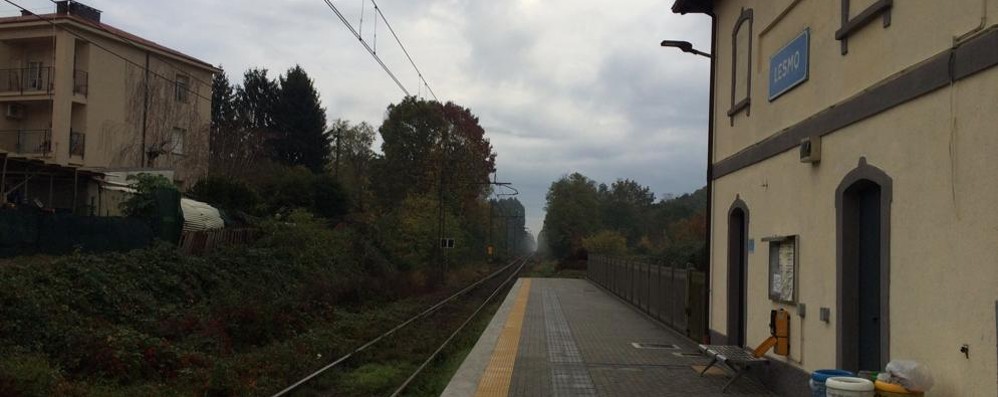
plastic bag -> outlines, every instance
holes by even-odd
[[[892,360],[886,367],[886,371],[878,374],[878,380],[885,382],[902,385],[905,389],[914,392],[925,392],[930,390],[934,384],[934,380],[927,367],[917,362],[909,360]]]

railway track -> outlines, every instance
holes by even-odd
[[[423,310],[297,381],[272,396],[348,396],[361,394],[344,386],[344,377],[352,371],[367,365],[386,365],[396,370],[381,376],[386,384],[376,395],[406,395],[407,390],[419,383],[419,377],[431,367],[435,361],[446,355],[448,347],[484,312],[497,306],[500,299],[521,273],[530,257],[521,257]]]

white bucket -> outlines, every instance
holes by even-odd
[[[851,377],[833,377],[827,379],[825,383],[827,397],[875,397],[875,386],[873,382],[867,379]]]

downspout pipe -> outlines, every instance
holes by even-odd
[[[707,265],[705,271],[705,289],[704,287],[706,314],[704,320],[705,342],[710,344],[711,326],[711,310],[712,284],[711,272],[713,264],[712,257],[712,215],[714,207],[713,198],[713,166],[714,162],[713,155],[715,128],[715,94],[717,43],[718,22],[714,11],[706,13],[711,19],[711,49],[710,66],[708,135],[706,184],[707,208],[705,216],[706,226],[706,241],[705,248]]]

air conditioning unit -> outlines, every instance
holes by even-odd
[[[9,103],[6,109],[6,117],[10,119],[21,119],[24,117],[25,109],[24,105],[17,103]]]
[[[821,138],[816,136],[802,139],[799,147],[800,161],[804,163],[812,163],[812,164],[820,162],[821,156]]]

